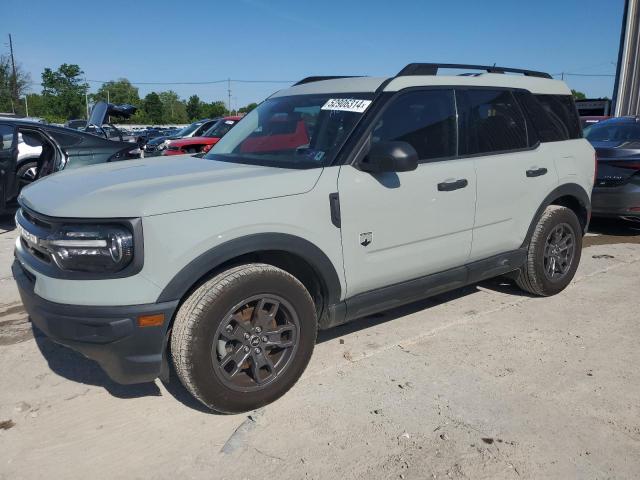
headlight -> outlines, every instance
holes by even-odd
[[[64,225],[52,235],[40,241],[41,246],[50,252],[51,257],[58,267],[63,270],[94,273],[105,272],[111,273],[120,271],[130,264],[134,255],[134,245],[132,233],[123,226],[107,224],[103,225]]]

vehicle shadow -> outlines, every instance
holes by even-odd
[[[636,222],[622,219],[594,218],[591,222],[589,228],[589,232],[597,235],[589,235],[584,238],[583,243],[585,247],[597,245],[602,245],[622,243],[640,243],[640,222]]]
[[[32,323],[33,336],[40,351],[47,362],[50,369],[58,375],[75,382],[90,385],[102,387],[115,397],[124,399],[148,396],[161,396],[160,388],[154,383],[149,383],[133,385],[121,385],[114,382],[108,377],[96,362],[71,349],[53,342]]]
[[[69,348],[53,342],[32,323],[33,335],[37,346],[53,372],[62,377],[75,382],[104,388],[109,394],[117,398],[126,399],[163,396],[157,382],[128,385],[121,385],[110,379],[98,363]],[[162,382],[169,394],[185,406],[203,413],[213,413],[192,397],[179,380],[175,371],[171,368],[168,381],[164,380]]]
[[[0,216],[0,234],[8,232],[14,230],[16,227],[14,218],[13,214],[4,214]]]

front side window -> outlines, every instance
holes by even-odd
[[[456,126],[455,103],[453,90],[419,90],[403,94],[394,100],[375,123],[371,138],[372,143],[383,141],[403,141],[412,145],[418,154],[419,160],[431,160],[452,157],[456,155]]]
[[[313,94],[270,98],[249,113],[220,140],[204,158],[214,160],[295,169],[314,168],[330,165],[360,118],[371,102],[372,94]]]
[[[495,153],[526,148],[528,147],[527,134],[524,117],[516,102],[514,97],[510,90],[474,89],[463,90],[456,90],[456,96],[460,126],[460,135],[459,154],[468,155]]]

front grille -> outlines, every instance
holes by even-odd
[[[49,223],[41,219],[34,216],[33,214],[23,207],[21,211],[23,218],[33,225],[50,230],[52,229],[52,225]]]
[[[23,207],[18,212],[16,217],[21,235],[20,239],[22,247],[39,261],[49,264],[53,261],[48,251],[38,244],[37,238],[44,238],[48,236],[50,232],[54,229],[54,225],[36,215]]]

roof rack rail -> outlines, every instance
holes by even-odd
[[[522,69],[511,68],[496,66],[457,64],[431,63],[411,63],[404,67],[396,76],[432,75],[436,75],[439,69],[443,68],[454,69],[477,70],[483,70],[489,73],[496,73],[500,74],[509,73],[518,73],[527,76],[552,79],[551,75],[547,73],[538,71]]]
[[[348,75],[344,76],[312,76],[306,77],[299,81],[294,84],[294,86],[301,85],[305,84],[319,81],[336,79],[349,78],[355,78],[360,76],[352,75]]]

